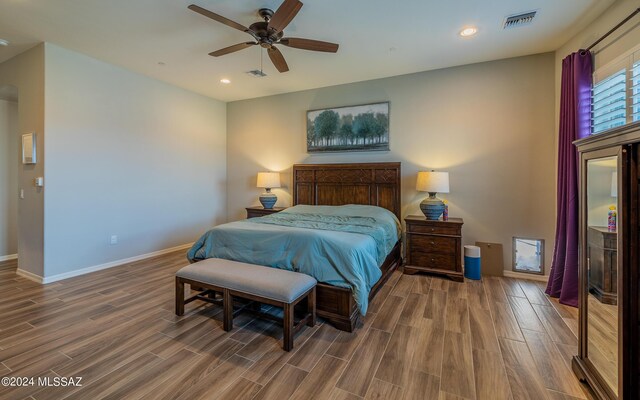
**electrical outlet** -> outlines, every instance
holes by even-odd
[[[110,240],[110,244],[112,245],[116,245],[118,242],[118,236],[116,235],[111,235]]]

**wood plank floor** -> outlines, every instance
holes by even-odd
[[[588,325],[589,339],[588,341],[589,357],[594,364],[598,369],[607,383],[614,391],[617,395],[618,369],[618,307],[615,305],[604,304],[591,294],[588,295],[588,306],[589,312]]]
[[[24,399],[415,399],[587,399],[588,394],[570,370],[570,357],[577,352],[577,311],[545,296],[541,283],[503,278],[486,278],[481,282],[458,283],[435,277],[395,273],[371,305],[371,311],[353,334],[341,332],[326,324],[303,329],[291,354],[281,350],[282,329],[272,323],[238,315],[233,332],[223,332],[219,307],[190,303],[183,318],[173,315],[174,272],[186,263],[182,251],[43,286],[15,275],[16,262],[0,263],[0,375],[18,377],[83,377],[82,387],[0,387],[0,399]]]

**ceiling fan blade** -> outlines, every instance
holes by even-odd
[[[279,41],[279,43],[289,47],[313,51],[327,52],[331,52],[333,53],[337,52],[339,45],[334,43],[326,42],[322,41],[299,38],[284,38]]]
[[[273,29],[277,32],[281,32],[291,21],[297,14],[302,7],[303,3],[298,0],[285,0],[277,10],[271,18],[268,24],[268,29]]]
[[[213,52],[209,53],[210,56],[217,57],[221,56],[241,50],[258,44],[259,43],[253,42],[244,42],[246,43],[241,43],[224,48]]]
[[[188,6],[189,9],[202,15],[224,24],[228,26],[239,30],[245,32],[249,32],[248,28],[242,25],[227,18],[212,12],[196,5],[192,4]]]
[[[277,48],[273,47],[268,48],[268,53],[269,57],[276,68],[281,73],[289,71],[289,68],[281,52]]]

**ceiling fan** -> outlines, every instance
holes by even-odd
[[[338,44],[315,40],[299,38],[285,37],[283,31],[298,13],[304,3],[297,0],[285,0],[275,13],[270,9],[265,8],[259,9],[259,14],[265,21],[251,24],[248,28],[236,22],[196,5],[188,5],[189,9],[207,17],[231,27],[250,34],[255,40],[254,42],[246,42],[237,44],[209,53],[209,55],[217,57],[232,53],[255,45],[259,45],[267,50],[268,55],[274,65],[279,72],[287,72],[289,68],[281,52],[275,45],[279,44],[294,48],[315,51],[336,53],[338,49]]]

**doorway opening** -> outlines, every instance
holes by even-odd
[[[19,170],[20,140],[18,114],[18,88],[11,85],[0,85],[0,268],[8,268],[17,267],[18,241]]]

